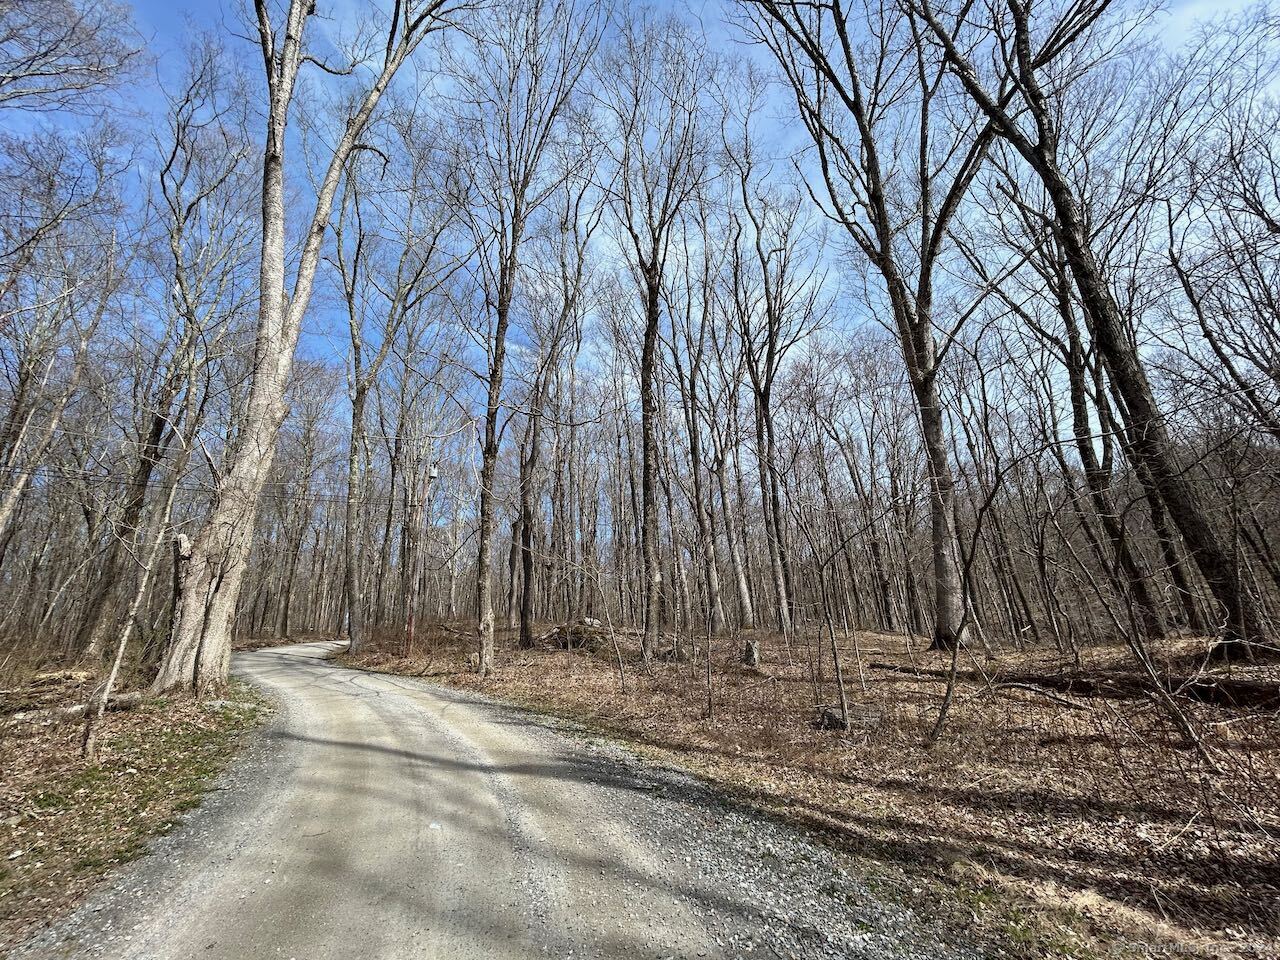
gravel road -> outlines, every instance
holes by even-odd
[[[735,806],[691,777],[647,765],[628,752],[528,712],[425,682],[346,669],[326,661],[338,645],[319,642],[236,655],[233,668],[279,703],[276,717],[198,810],[139,861],[114,875],[81,908],[14,952],[15,959],[93,957],[159,960],[325,960],[532,960],[536,958],[970,958],[975,952],[943,943],[929,923],[869,892],[842,856],[793,829]]]

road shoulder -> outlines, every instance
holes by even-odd
[[[19,943],[34,943],[54,930],[62,930],[84,905],[131,873],[138,858],[175,846],[193,823],[211,814],[262,739],[252,734],[271,714],[271,704],[248,685],[235,684],[226,700],[202,703],[148,698],[131,710],[106,714],[96,763],[82,761],[77,750],[80,722],[13,724],[0,743],[0,765],[7,771],[0,789],[0,949],[16,950]]]

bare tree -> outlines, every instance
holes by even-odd
[[[265,76],[267,104],[262,170],[262,204],[259,317],[249,388],[229,465],[218,477],[216,494],[207,522],[193,541],[170,644],[153,685],[156,690],[182,689],[211,690],[221,685],[227,676],[233,619],[250,550],[259,501],[273,461],[276,435],[287,413],[285,393],[303,317],[308,305],[334,200],[348,160],[397,71],[429,35],[446,27],[462,8],[445,0],[398,4],[383,25],[383,44],[371,43],[365,57],[373,65],[336,142],[320,184],[296,262],[291,289],[286,291],[285,163],[288,119],[301,66],[308,62],[333,71],[307,51],[306,28],[317,7],[308,0],[289,0],[281,21],[269,0],[255,0],[256,23]]]
[[[242,312],[247,298],[244,270],[248,263],[251,190],[246,174],[251,148],[246,129],[243,92],[220,47],[210,38],[201,38],[190,48],[188,73],[170,97],[165,136],[156,141],[157,154],[163,158],[152,203],[163,236],[157,238],[156,276],[169,298],[158,309],[164,324],[148,353],[154,377],[144,390],[136,440],[131,442],[128,490],[118,518],[112,519],[113,536],[86,605],[87,614],[72,644],[90,664],[98,662],[119,609],[112,599],[124,573],[126,553],[142,548],[136,542],[155,471],[184,433],[186,448],[197,424],[181,420],[185,398],[207,393],[211,384],[196,384],[199,369],[216,353],[232,319]],[[202,410],[205,404],[197,401],[191,409]]]
[[[920,23],[894,0],[840,0],[818,7],[796,2],[753,2],[745,3],[753,36],[773,53],[795,97],[797,108],[816,149],[817,179],[827,215],[846,232],[877,278],[878,294],[897,334],[916,402],[930,475],[933,539],[934,645],[945,650],[964,642],[965,605],[955,527],[955,486],[937,380],[947,351],[969,311],[938,303],[938,276],[948,254],[948,234],[992,139],[989,123],[949,105],[943,94],[944,62],[920,42]]]
[[[608,189],[640,299],[643,336],[638,373],[641,401],[641,546],[644,582],[644,657],[655,654],[660,629],[662,585],[658,506],[658,418],[659,414],[658,355],[664,277],[680,213],[712,173],[708,133],[700,117],[711,76],[712,62],[703,44],[680,21],[645,17],[625,23],[615,47],[603,61],[600,73],[600,97],[609,122],[608,144],[612,166]]]
[[[943,24],[944,14],[927,0],[917,7],[955,76],[1000,137],[1009,144],[1040,180],[1050,200],[1054,218],[1053,229],[1061,243],[1089,327],[1123,412],[1127,453],[1166,506],[1222,610],[1227,652],[1246,650],[1266,635],[1263,617],[1241,574],[1238,557],[1210,520],[1176,456],[1167,423],[1135,341],[1131,322],[1122,310],[1094,241],[1078,186],[1066,172],[1071,154],[1082,145],[1069,137],[1070,128],[1059,117],[1072,106],[1073,80],[1105,51],[1115,34],[1105,21],[1110,5],[1106,0],[1065,0],[1034,12],[1021,0],[1009,0],[991,8],[989,17],[978,22],[976,39],[959,27]],[[975,43],[996,51],[990,59],[992,76],[985,80],[975,68],[970,51]]]
[[[564,119],[605,26],[603,9],[592,3],[580,9],[565,0],[518,0],[479,32],[471,66],[458,66],[465,113],[458,118],[461,162],[476,173],[464,208],[477,250],[483,331],[479,339],[485,353],[485,368],[480,378],[485,390],[479,485],[476,586],[478,671],[483,675],[494,669],[493,576],[490,559],[495,508],[495,486],[508,336],[522,271],[522,249],[539,213],[567,174],[562,165],[553,164],[553,147],[563,134]]]
[[[351,440],[349,445],[345,526],[347,630],[350,651],[361,648],[368,614],[360,564],[364,534],[361,512],[361,458],[367,455],[365,429],[368,398],[403,325],[459,268],[462,258],[446,251],[448,233],[455,219],[450,171],[438,164],[430,149],[425,117],[414,103],[395,103],[392,131],[377,148],[366,135],[364,149],[349,159],[333,229],[335,243],[331,260],[338,273],[350,337]]]
[[[123,81],[140,60],[140,44],[126,5],[109,1],[92,3],[79,0],[3,0],[0,4],[0,110],[48,111],[53,110],[85,110],[95,105],[91,97]]]
[[[752,393],[757,461],[762,508],[779,625],[785,637],[793,632],[796,612],[779,472],[774,402],[779,377],[791,351],[817,328],[824,318],[825,287],[820,266],[822,236],[806,216],[806,202],[797,185],[778,182],[769,157],[762,155],[753,126],[763,108],[764,91],[760,80],[749,72],[734,84],[738,105],[728,107],[730,118],[722,134],[728,177],[729,230],[733,243],[729,256],[732,305],[725,310],[739,338]],[[758,650],[748,650],[748,660],[758,660]]]
[[[536,585],[534,566],[535,488],[541,450],[541,435],[550,393],[572,343],[580,343],[589,303],[589,245],[601,221],[603,209],[590,178],[574,171],[590,164],[593,135],[588,133],[567,143],[559,160],[568,168],[550,209],[559,222],[559,230],[553,234],[542,265],[541,290],[530,305],[530,322],[536,345],[532,380],[524,412],[527,422],[525,449],[520,462],[518,515],[520,570],[519,644],[524,647],[533,646],[533,622]]]

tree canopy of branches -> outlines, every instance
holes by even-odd
[[[543,626],[590,619],[635,634],[643,659],[687,656],[702,635],[732,636],[746,663],[789,654],[797,637],[856,630],[903,634],[932,650],[1044,646],[1067,657],[1099,643],[1123,646],[1150,673],[1149,644],[1182,634],[1215,639],[1224,657],[1270,657],[1280,600],[1280,260],[1280,116],[1274,96],[1280,23],[1265,6],[1170,36],[1147,6],[1095,0],[834,0],[821,4],[743,0],[728,8],[733,57],[688,16],[589,0],[415,1],[348,7],[318,0],[254,0],[237,28],[193,32],[147,99],[116,109],[152,72],[125,6],[83,0],[0,1],[0,246],[0,626],[7,653],[110,668],[130,647],[158,690],[212,691],[225,682],[233,637],[313,635],[412,639],[425,621],[462,624],[482,674],[502,670],[501,620],[515,643],[535,645]]]

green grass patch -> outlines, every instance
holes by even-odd
[[[78,754],[80,722],[43,726],[25,725],[0,734],[0,768],[6,771],[0,787],[0,953],[78,901],[107,871],[144,853],[150,838],[171,828],[180,813],[194,808],[242,744],[245,734],[259,724],[268,707],[252,688],[238,682],[231,685],[231,704],[212,709],[193,700],[156,697],[131,710],[106,714],[99,733],[99,761],[85,764]]]

